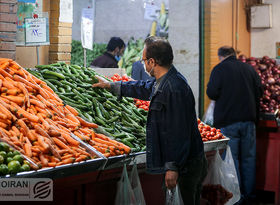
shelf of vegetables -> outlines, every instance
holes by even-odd
[[[108,169],[120,166],[124,163],[128,163],[141,155],[141,163],[145,163],[145,127],[147,111],[136,107],[132,98],[125,98],[119,99],[107,90],[91,87],[96,80],[95,76],[100,74],[89,68],[85,68],[75,65],[68,65],[64,63],[57,63],[49,65],[40,65],[35,69],[24,69],[15,62],[9,59],[0,59],[0,87],[1,91],[0,104],[0,177],[44,177],[59,178],[73,175],[92,171]],[[214,133],[212,128],[208,129],[209,126],[202,124],[201,132],[215,134],[215,136],[203,135],[204,141],[208,141],[205,145],[205,150],[224,149],[227,143],[228,139],[221,135],[218,130]]]

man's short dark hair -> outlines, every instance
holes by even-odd
[[[236,51],[234,50],[235,49],[229,46],[223,46],[219,48],[218,51],[218,56],[224,57],[231,56],[236,56]]]
[[[118,37],[112,37],[109,42],[107,46],[107,51],[113,51],[118,47],[120,49],[124,47],[125,45],[124,41],[120,38]]]
[[[155,59],[156,63],[161,66],[166,67],[172,66],[171,65],[173,61],[173,53],[172,48],[170,44],[166,39],[158,37],[152,36],[147,38],[146,38],[145,42],[146,50],[146,58],[148,59],[152,58]]]

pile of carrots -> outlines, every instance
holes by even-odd
[[[6,142],[29,158],[40,167],[53,167],[70,163],[83,161],[92,158],[98,157],[90,154],[80,144],[80,142],[71,137],[71,132],[87,143],[107,157],[122,154],[127,154],[131,151],[129,147],[110,138],[102,134],[95,133],[93,129],[98,127],[96,124],[87,122],[78,116],[78,112],[72,107],[68,105],[64,105],[62,101],[47,84],[29,73],[11,59],[0,58],[0,140]]]

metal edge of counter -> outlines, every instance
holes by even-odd
[[[30,178],[28,177],[36,178],[45,177],[54,179],[61,178],[94,171],[101,170],[105,170],[122,167],[125,162],[128,165],[133,165],[134,162],[138,164],[144,164],[146,161],[146,152],[138,152],[136,153],[132,153],[128,155],[122,155],[118,156],[110,157],[106,160],[101,158],[88,160],[86,161],[70,164],[62,165],[57,167],[51,168],[46,168],[35,171],[22,172],[15,175],[11,175],[1,176],[0,178]],[[226,139],[218,140],[214,141],[204,142],[204,152],[209,152],[215,150],[227,149],[226,148],[229,138],[224,138]]]

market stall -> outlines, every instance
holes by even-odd
[[[162,181],[162,175],[152,176],[145,173],[145,124],[147,111],[143,108],[139,108],[134,104],[135,100],[127,98],[119,100],[108,91],[101,89],[95,89],[90,86],[96,81],[95,74],[104,77],[93,70],[63,63],[36,66],[37,69],[24,69],[15,62],[9,59],[1,59],[2,93],[0,100],[2,112],[1,119],[6,117],[7,121],[1,121],[0,134],[0,145],[2,161],[1,178],[50,178],[54,180],[54,202],[61,204],[70,203],[61,198],[61,194],[67,196],[70,189],[75,191],[70,195],[72,203],[76,204],[77,200],[83,204],[83,200],[89,202],[107,200],[107,203],[113,203],[116,189],[116,183],[120,176],[123,165],[136,163],[140,174],[145,192],[146,200],[153,204],[164,198],[159,192]],[[198,126],[201,133],[205,151],[210,158],[216,150],[224,150],[229,139],[222,135],[220,130],[211,127],[198,120]],[[111,197],[105,196],[107,192],[100,188],[105,185],[109,187]],[[161,197],[153,198],[147,194],[151,191]],[[22,169],[28,165],[28,170]]]
[[[279,192],[280,194],[280,188],[279,179],[280,175],[279,154],[279,150],[280,128],[279,130],[280,120],[279,104],[280,102],[279,94],[280,89],[279,80],[279,64],[276,59],[272,59],[267,56],[260,58],[256,58],[252,57],[248,58],[242,55],[238,57],[241,61],[252,65],[261,78],[262,84],[264,90],[264,94],[260,101],[260,113],[258,125],[256,130],[257,148],[257,165],[256,188],[259,190],[271,191],[275,193],[275,203],[278,204],[280,203]]]

